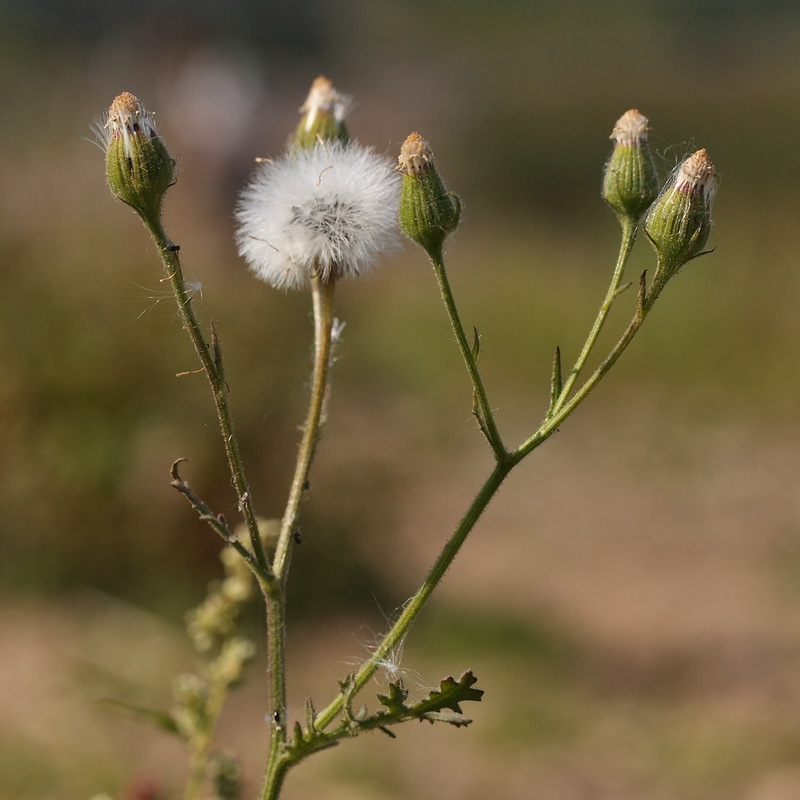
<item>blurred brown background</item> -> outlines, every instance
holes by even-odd
[[[142,225],[107,190],[88,124],[120,91],[133,91],[151,108],[182,171],[164,213],[191,279],[201,282],[196,308],[221,331],[234,410],[258,512],[279,515],[304,408],[310,349],[309,299],[276,292],[250,278],[232,245],[232,206],[255,158],[280,152],[311,80],[322,72],[357,99],[349,124],[357,138],[393,155],[412,129],[430,139],[445,175],[467,204],[464,223],[448,249],[450,272],[465,322],[481,329],[486,380],[506,438],[515,443],[535,428],[544,413],[553,347],[574,359],[606,286],[617,250],[617,224],[598,196],[614,119],[632,106],[649,116],[665,172],[696,147],[707,147],[721,175],[712,254],[688,266],[668,288],[642,334],[595,396],[509,480],[406,644],[403,663],[424,685],[471,666],[487,693],[468,730],[402,727],[397,742],[376,734],[316,757],[289,777],[286,798],[483,798],[564,800],[793,800],[800,797],[800,469],[799,240],[800,10],[795,2],[452,0],[289,0],[26,3],[0,4],[0,250],[4,270],[0,301],[0,529],[3,608],[0,612],[0,798],[130,797],[149,780],[162,798],[180,795],[181,750],[163,735],[94,705],[109,695],[151,706],[168,705],[171,676],[192,666],[181,617],[218,573],[218,542],[167,484],[169,464],[186,456],[185,478],[219,512],[236,515],[207,388],[199,376],[174,378],[196,364]],[[293,565],[290,692],[296,713],[309,693],[320,706],[414,588],[490,466],[489,454],[470,418],[469,388],[422,252],[409,247],[373,275],[339,290],[337,314],[348,323],[334,378],[331,417],[319,452]],[[252,797],[265,742],[263,647],[223,723],[219,742],[241,751]],[[601,344],[608,347],[628,318],[632,297],[623,297]],[[631,277],[653,264],[643,240],[633,254]],[[247,625],[261,638],[264,618],[255,608]]]

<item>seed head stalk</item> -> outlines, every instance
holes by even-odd
[[[283,516],[272,567],[275,575],[281,580],[285,579],[288,569],[291,543],[299,512],[299,506],[306,488],[309,474],[324,416],[323,412],[327,393],[332,339],[333,317],[332,307],[336,281],[332,278],[324,280],[315,273],[312,277],[312,292],[315,338],[312,382],[309,407],[300,445],[294,474],[285,511]]]
[[[324,408],[328,390],[328,380],[331,357],[335,279],[324,280],[314,272],[311,282],[314,322],[314,358],[309,405],[287,503],[283,516],[272,566],[276,581],[265,594],[268,623],[268,653],[270,680],[271,710],[270,749],[262,792],[263,800],[277,798],[286,773],[292,763],[285,753],[287,731],[285,634],[286,616],[285,592],[293,537],[302,498],[306,490],[309,475],[324,418]]]

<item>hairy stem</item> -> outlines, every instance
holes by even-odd
[[[312,280],[312,296],[314,316],[314,358],[309,407],[303,431],[293,478],[277,541],[272,568],[278,584],[265,587],[268,629],[268,650],[270,682],[271,731],[269,756],[261,796],[263,800],[275,800],[279,795],[283,781],[292,761],[285,751],[287,732],[285,645],[285,591],[291,548],[301,500],[306,488],[311,466],[324,417],[324,408],[327,392],[332,343],[334,280],[324,281],[315,276]]]
[[[554,433],[560,425],[588,396],[606,375],[630,344],[641,327],[647,314],[652,306],[646,304],[643,278],[642,280],[637,309],[630,323],[617,343],[604,360],[568,402],[561,406],[558,412],[547,418],[536,432],[526,440],[510,456],[516,463],[535,449]]]
[[[227,391],[220,360],[214,357],[203,335],[191,305],[191,298],[187,292],[177,249],[166,234],[160,220],[144,219],[146,224],[157,245],[178,306],[182,321],[189,334],[210,384],[231,475],[238,498],[239,507],[247,526],[253,554],[260,573],[257,577],[262,579],[271,577],[270,569],[262,543],[227,400]]]
[[[272,568],[274,573],[280,580],[284,580],[287,573],[292,540],[299,512],[300,503],[305,491],[323,419],[323,409],[327,391],[332,339],[334,280],[323,281],[314,275],[312,282],[312,292],[315,334],[313,373],[309,407],[300,445],[294,474],[287,503],[282,520]]]
[[[467,510],[416,593],[405,605],[402,612],[371,656],[355,673],[354,684],[351,694],[355,695],[372,677],[380,664],[403,639],[417,615],[441,580],[473,528],[515,463],[507,460],[496,465]],[[345,697],[339,694],[332,703],[318,714],[315,721],[316,729],[323,729],[330,724],[343,709]]]
[[[562,403],[554,414],[548,417],[536,432],[513,452],[509,453],[503,447],[502,454],[492,446],[499,460],[464,515],[417,592],[406,605],[396,621],[368,660],[364,662],[355,674],[349,696],[354,696],[372,677],[381,663],[403,639],[414,620],[444,575],[482,514],[512,469],[552,434],[602,380],[636,335],[649,309],[645,301],[645,289],[642,281],[635,315],[622,337],[602,363],[569,402]],[[623,229],[623,242],[611,285],[586,345],[576,364],[577,375],[583,366],[608,312],[610,305],[617,293],[623,269],[632,245],[635,229]],[[475,361],[466,343],[444,271],[437,269],[437,274],[442,276],[443,295],[455,330],[460,344],[471,374],[476,393],[485,400],[485,395],[477,392],[482,385]],[[342,693],[316,716],[315,727],[321,730],[330,725],[343,710],[346,698]]]
[[[288,768],[286,762],[285,749],[287,730],[285,650],[285,594],[281,586],[270,586],[265,593],[268,634],[268,654],[270,693],[270,715],[268,722],[270,729],[269,753],[262,791],[262,800],[271,800],[279,796],[280,788]]]
[[[610,284],[590,332],[578,357],[551,410],[551,415],[555,415],[563,407],[595,344],[613,303],[619,293],[619,288],[627,261],[629,257],[635,240],[637,229],[637,221],[629,217],[621,217],[622,232],[620,248],[617,260]]]
[[[437,253],[429,254],[439,286],[441,296],[445,305],[457,342],[472,382],[478,422],[498,461],[502,462],[507,453],[494,418],[477,364],[477,359],[467,340],[445,269],[442,250]]]

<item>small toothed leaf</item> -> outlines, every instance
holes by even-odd
[[[410,713],[415,716],[419,716],[448,709],[458,714],[462,714],[460,703],[470,701],[480,701],[484,692],[481,690],[472,688],[478,680],[471,671],[465,671],[457,682],[452,676],[444,679],[440,682],[440,687],[431,691],[429,695],[410,709]]]
[[[388,710],[383,713],[389,716],[400,718],[409,714],[409,709],[405,704],[408,695],[408,691],[404,686],[401,680],[389,684],[389,695],[378,694],[378,699]]]

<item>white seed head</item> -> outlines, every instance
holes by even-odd
[[[377,257],[395,248],[398,241],[396,221],[400,179],[389,160],[356,143],[325,142],[307,150],[298,150],[280,159],[259,164],[252,181],[243,191],[236,212],[237,228],[236,239],[240,253],[257,277],[280,289],[300,289],[306,287],[315,272],[324,280],[357,275],[369,268]]]

